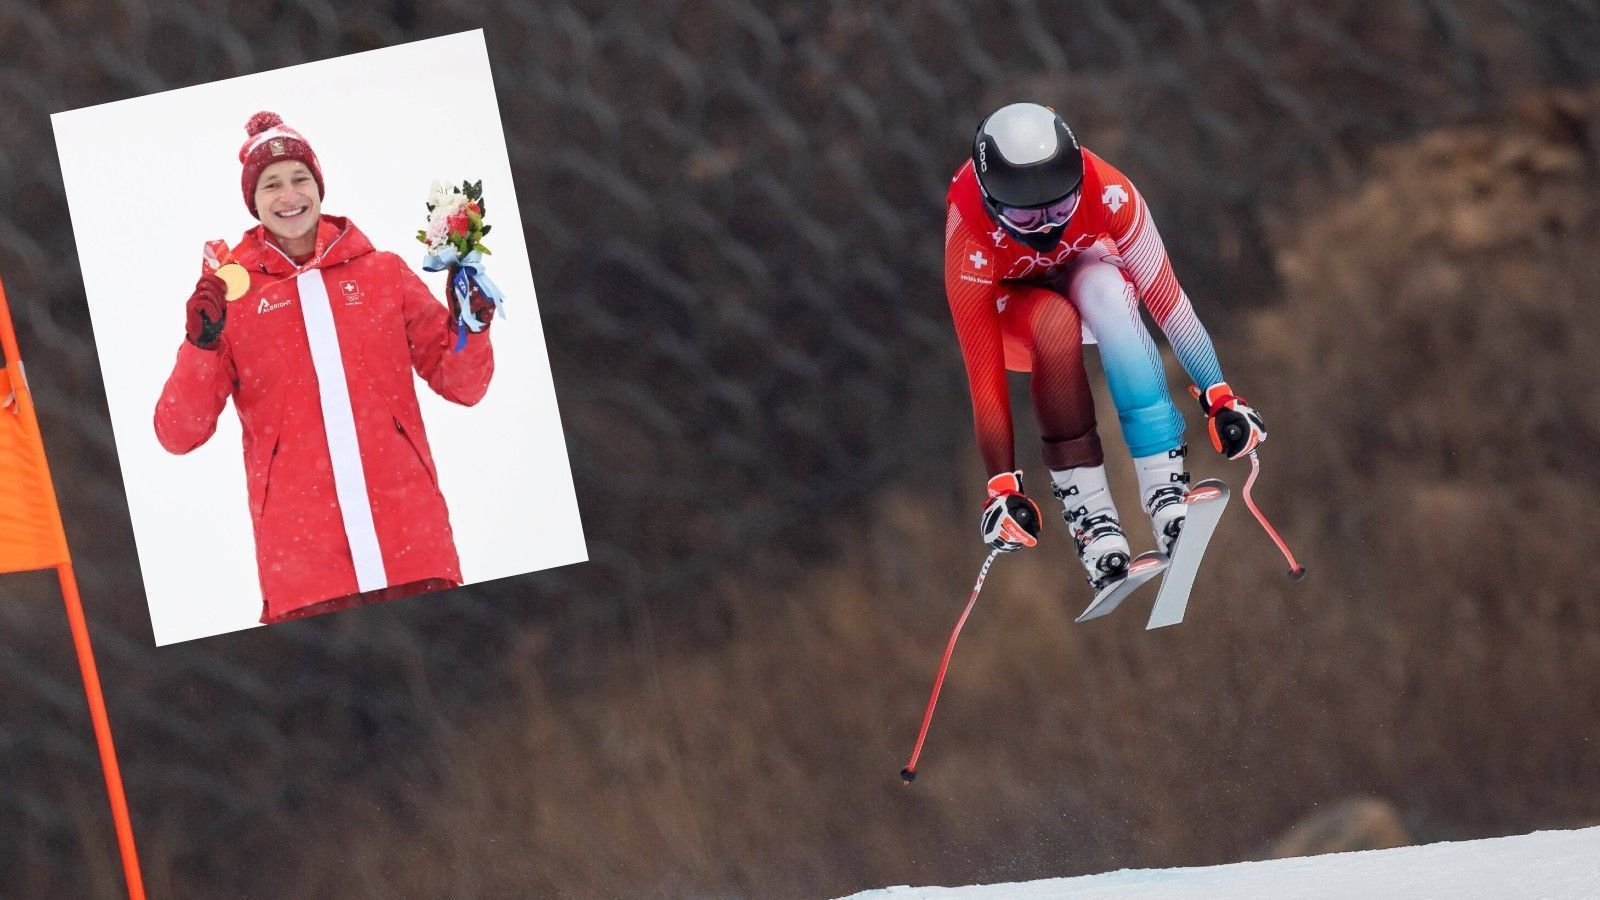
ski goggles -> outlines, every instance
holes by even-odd
[[[1081,197],[1081,187],[1061,199],[1045,207],[1033,208],[1019,208],[996,204],[998,213],[1010,227],[1019,233],[1028,234],[1042,232],[1065,225],[1070,219]]]

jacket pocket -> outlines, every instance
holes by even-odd
[[[391,414],[391,418],[397,431],[411,448],[419,463],[427,474],[435,490],[439,489],[436,471],[431,463],[424,455],[416,440],[397,416]]]
[[[264,461],[258,464],[260,474],[254,478],[251,493],[251,510],[254,518],[258,523],[264,514],[265,506],[270,487],[272,474],[276,458],[279,452],[280,438],[275,435],[271,442],[271,447]]]

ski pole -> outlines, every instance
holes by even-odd
[[[1254,502],[1251,493],[1253,485],[1259,474],[1260,464],[1257,452],[1253,450],[1249,453],[1252,469],[1243,490],[1246,504],[1260,524],[1287,560],[1290,567],[1289,576],[1297,581],[1305,577],[1306,569],[1298,563],[1285,543]]]
[[[908,763],[901,771],[901,776],[907,784],[915,780],[917,764],[953,651],[959,635],[978,598],[991,564],[1001,551],[997,549],[991,551],[983,563],[968,601],[952,632],[935,678],[916,742]]]

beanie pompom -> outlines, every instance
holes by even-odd
[[[247,134],[252,137],[272,128],[283,124],[282,117],[271,111],[261,111],[251,116],[246,125]]]

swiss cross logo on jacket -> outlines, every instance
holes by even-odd
[[[346,305],[360,305],[362,296],[358,282],[348,279],[340,282],[341,295],[343,296]]]
[[[964,280],[987,284],[992,282],[993,278],[992,272],[993,258],[977,241],[968,241],[963,252],[961,273],[959,277]]]

